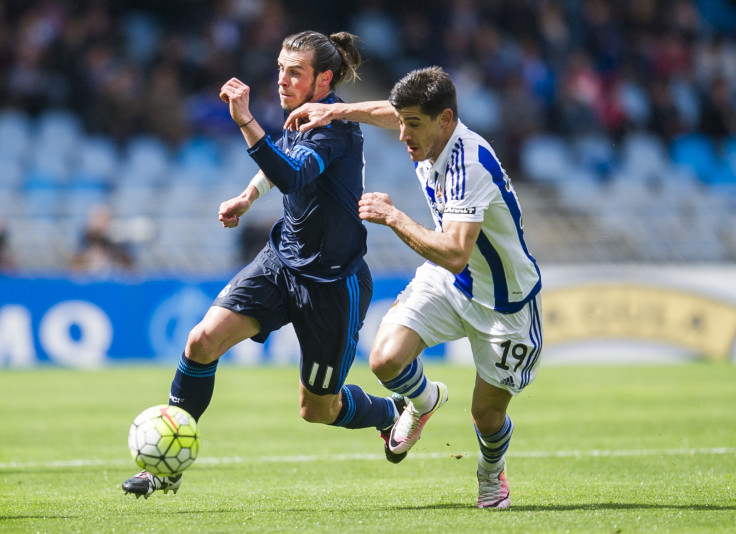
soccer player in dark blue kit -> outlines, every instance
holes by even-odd
[[[259,125],[250,111],[250,87],[234,77],[222,87],[220,96],[229,106],[231,116],[239,127],[260,170],[242,194],[220,204],[219,219],[226,228],[235,227],[254,201],[275,185],[283,194],[283,215],[271,229],[269,241],[256,258],[224,287],[200,323],[191,330],[170,389],[169,404],[181,407],[199,419],[211,401],[218,359],[235,344],[249,338],[263,343],[271,332],[291,322],[301,346],[300,387],[301,415],[306,421],[350,428],[377,428],[385,441],[405,402],[401,396],[381,398],[368,395],[359,386],[343,384],[356,354],[358,336],[372,296],[372,278],[365,260],[367,232],[358,214],[358,203],[363,191],[363,136],[357,123],[341,121],[303,133],[284,130],[281,138],[274,142]],[[333,91],[337,84],[356,77],[361,59],[352,35],[343,31],[329,36],[309,31],[286,37],[278,58],[278,90],[282,108],[288,113],[306,102],[341,103]],[[124,491],[148,498],[155,490],[178,491],[182,476],[160,477],[144,471],[123,482]],[[399,461],[395,456],[385,447],[388,460]]]

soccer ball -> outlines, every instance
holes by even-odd
[[[199,451],[199,434],[196,421],[189,413],[179,407],[167,405],[157,405],[146,409],[135,418],[129,430],[128,444],[131,455],[137,464],[145,470],[157,476],[169,476],[179,474],[190,466],[195,460]]]

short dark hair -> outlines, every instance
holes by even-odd
[[[411,71],[395,84],[389,95],[389,101],[397,110],[418,105],[423,113],[433,118],[437,117],[444,109],[451,109],[453,113],[453,118],[457,118],[457,102],[455,86],[450,77],[441,67],[433,66]]]
[[[330,86],[332,88],[346,80],[351,81],[358,79],[357,70],[361,63],[361,56],[355,44],[356,36],[347,32],[332,33],[329,37],[316,31],[304,31],[286,37],[282,43],[282,49],[289,51],[313,51],[312,65],[315,75],[330,70],[334,73]]]

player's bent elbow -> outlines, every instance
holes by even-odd
[[[448,270],[454,275],[457,275],[463,272],[466,267],[468,263],[467,259],[459,257],[449,259],[443,266]]]

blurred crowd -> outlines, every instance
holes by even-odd
[[[230,127],[229,118],[217,99],[218,87],[232,75],[252,84],[264,121],[278,129],[282,118],[274,100],[275,55],[285,34],[307,28],[328,32],[346,29],[359,35],[365,60],[363,82],[382,95],[396,79],[412,68],[438,63],[453,73],[471,122],[510,148],[530,133],[545,130],[570,134],[599,129],[618,135],[632,128],[645,128],[669,139],[693,129],[718,137],[736,134],[736,4],[727,0],[414,0],[402,1],[366,0],[356,3],[328,0],[313,2],[282,0],[151,1],[139,0],[7,0],[0,5],[0,97],[3,107],[16,107],[36,113],[47,107],[68,107],[82,116],[88,129],[124,140],[135,133],[150,132],[176,144],[194,133],[215,133]]]
[[[0,109],[16,109],[35,117],[48,109],[71,109],[89,134],[102,134],[123,145],[135,135],[150,134],[175,147],[196,136],[233,135],[232,122],[218,95],[220,85],[235,75],[253,87],[254,110],[267,131],[279,132],[284,119],[275,94],[276,58],[283,36],[307,28],[329,33],[346,29],[358,35],[365,62],[352,96],[383,99],[394,82],[411,69],[437,63],[451,72],[458,88],[461,119],[491,139],[512,173],[518,166],[519,148],[526,138],[546,132],[566,136],[602,132],[616,141],[632,131],[650,132],[667,142],[696,131],[719,142],[736,136],[736,2],[723,0],[364,0],[360,2],[280,0],[177,0],[4,0],[0,5]]]

